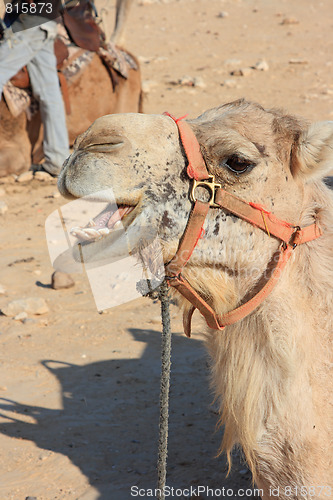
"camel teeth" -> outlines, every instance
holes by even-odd
[[[113,229],[118,229],[122,228],[122,222],[119,220],[114,224]]]
[[[83,228],[82,230],[87,234],[93,236],[98,236],[99,232],[97,229],[93,228]]]
[[[96,241],[100,239],[104,236],[110,233],[110,232],[109,228],[104,228],[96,229],[96,225],[93,226],[95,227],[84,227],[86,228],[79,227],[75,227],[71,229],[70,233],[74,236],[83,240],[88,241]]]
[[[86,241],[88,241],[95,238],[92,235],[86,232],[88,231],[85,229],[77,229],[75,232],[75,236]]]
[[[88,225],[88,227],[92,227],[96,226],[95,222],[91,219],[90,218]]]
[[[77,235],[77,231],[79,231],[82,229],[79,227],[73,227],[72,229],[71,227],[70,234],[71,234],[75,236]]]

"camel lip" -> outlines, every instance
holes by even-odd
[[[138,215],[138,207],[139,203],[132,204],[121,202],[111,202],[100,212],[83,227],[73,227],[70,232],[74,236],[75,236],[80,244],[86,246],[106,238],[119,230],[126,230]]]

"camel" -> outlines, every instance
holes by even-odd
[[[207,210],[204,229],[191,255],[187,252],[181,276],[220,319],[244,303],[248,304],[271,280],[276,268],[278,253],[289,252],[289,257],[270,291],[252,310],[225,327],[208,328],[205,337],[211,361],[211,379],[220,411],[219,423],[225,427],[220,451],[227,454],[230,467],[232,447],[240,446],[263,498],[323,498],[331,496],[333,485],[332,312],[333,292],[333,200],[331,192],[321,179],[330,171],[333,158],[333,122],[310,123],[279,110],[267,110],[255,103],[239,100],[207,111],[197,118],[185,122],[196,138],[209,175],[215,176],[216,189],[199,183],[194,195],[202,205],[207,205],[206,192],[215,199]],[[92,261],[117,244],[116,221],[121,219],[134,253],[146,237],[139,227],[153,228],[159,236],[167,275],[181,244],[193,204],[190,152],[174,119],[166,115],[124,114],[100,117],[76,141],[73,153],[65,163],[57,183],[62,196],[73,199],[112,189],[119,208],[111,206],[91,223],[76,233],[86,259]],[[253,223],[217,201],[226,194],[259,215]],[[187,333],[193,307],[175,288],[174,292],[183,308]],[[292,230],[286,242],[274,235],[274,220],[281,230]],[[310,238],[304,237],[309,228],[314,231]]]
[[[111,80],[109,71],[98,55],[95,55],[89,65],[73,83],[68,87],[69,99],[71,107],[71,114],[67,115],[67,125],[70,144],[72,145],[76,137],[87,129],[92,122],[102,115],[114,113],[142,112],[141,71],[130,68],[127,80],[114,72]],[[42,147],[42,133],[39,112],[31,121],[27,120],[25,113],[21,113],[18,117],[14,118],[9,111],[3,97],[0,102],[0,178],[12,174],[19,174],[29,169],[31,164],[31,156],[33,162],[38,162],[43,158]],[[124,32],[131,0],[117,0],[116,11],[116,22],[112,40],[118,45],[119,41],[124,42]],[[138,60],[132,56],[136,62],[139,68]]]

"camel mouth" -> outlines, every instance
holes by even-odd
[[[117,230],[124,227],[128,227],[135,217],[133,213],[137,205],[122,204],[110,203],[105,209],[92,219],[85,226],[73,227],[69,232],[78,239],[80,243],[90,243],[98,241]]]

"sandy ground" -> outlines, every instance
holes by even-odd
[[[142,298],[98,314],[87,277],[82,273],[73,274],[75,288],[54,291],[50,285],[52,271],[45,238],[44,224],[48,215],[66,202],[56,196],[56,181],[18,184],[12,177],[0,180],[0,199],[8,204],[8,211],[1,218],[1,285],[6,291],[0,295],[0,309],[14,299],[41,297],[47,301],[49,312],[41,316],[30,315],[25,322],[0,316],[0,500],[39,499],[130,500],[132,485],[147,489],[139,498],[152,498],[148,490],[156,485],[155,465],[157,449],[160,348],[159,304]],[[314,120],[333,119],[332,0],[313,2],[303,0],[181,0],[166,2],[143,1],[135,5],[129,19],[128,48],[140,58],[146,95],[145,112],[158,113],[168,110],[176,115],[196,116],[207,108],[241,97],[256,100],[265,106],[280,107]],[[227,479],[225,458],[216,456],[221,438],[209,385],[208,362],[204,349],[203,324],[198,320],[192,340],[183,337],[180,314],[172,307],[173,345],[168,485],[180,488],[202,485],[212,488],[233,488],[233,498],[239,497],[237,488],[251,488],[250,476],[236,451],[233,470]],[[185,77],[196,78],[194,87],[177,84]],[[267,70],[250,69],[263,59]],[[241,69],[246,76],[231,76],[230,72]],[[201,499],[220,497],[202,492]]]

